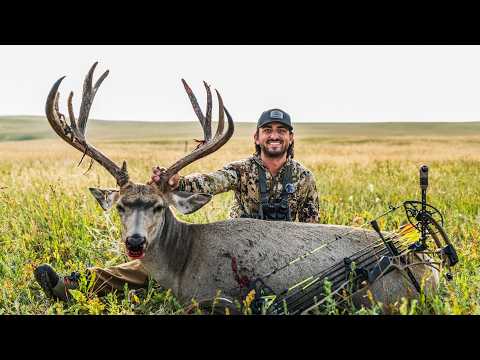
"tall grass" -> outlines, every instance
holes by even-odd
[[[116,213],[104,213],[88,192],[88,186],[114,187],[114,181],[106,171],[97,165],[83,176],[89,162],[76,166],[81,155],[60,140],[54,139],[0,143],[0,262],[0,314],[75,314],[79,313],[136,314],[178,314],[183,310],[170,292],[157,289],[152,284],[144,296],[139,298],[113,294],[101,299],[87,290],[89,285],[85,280],[79,292],[74,293],[75,300],[66,304],[47,299],[33,279],[33,268],[42,263],[49,263],[61,273],[84,270],[91,266],[105,267],[127,261],[120,241],[119,219]],[[430,298],[400,302],[393,311],[404,314],[480,314],[480,262],[479,249],[480,227],[480,153],[478,146],[480,139],[476,134],[450,138],[442,134],[417,138],[412,134],[392,137],[387,131],[383,136],[313,136],[305,134],[296,138],[296,159],[312,170],[315,176],[321,204],[321,223],[358,225],[381,214],[391,205],[397,205],[406,199],[419,199],[418,166],[423,163],[430,165],[430,185],[427,199],[445,215],[445,227],[459,254],[460,262],[454,269],[454,281],[443,282],[439,292]],[[96,145],[116,161],[127,160],[132,179],[140,183],[148,180],[152,165],[170,165],[185,152],[185,138],[170,135],[153,141],[140,141],[133,137],[128,141],[117,141],[113,138],[96,141]],[[236,136],[226,146],[214,154],[187,167],[182,173],[205,172],[219,168],[225,163],[248,156],[253,152],[250,136]],[[188,222],[203,223],[226,219],[232,199],[232,193],[217,195],[213,201],[194,214],[178,217]],[[379,313],[379,308],[351,310],[359,314]],[[187,151],[195,145],[189,142]]]

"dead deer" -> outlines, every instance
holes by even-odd
[[[192,224],[178,220],[169,207],[173,207],[183,214],[193,213],[209,202],[213,196],[207,194],[172,191],[168,184],[169,178],[191,163],[220,149],[233,135],[234,123],[218,91],[219,115],[217,132],[212,137],[211,124],[212,96],[209,86],[204,82],[207,94],[207,109],[204,117],[193,93],[186,82],[182,81],[203,129],[204,137],[195,150],[173,164],[164,172],[160,184],[138,184],[130,181],[127,170],[126,162],[120,167],[88,142],[85,135],[89,112],[95,95],[102,82],[108,75],[108,70],[93,84],[92,79],[96,62],[86,75],[78,121],[75,117],[72,104],[73,92],[68,97],[69,125],[58,109],[59,94],[58,89],[64,77],[55,82],[46,100],[46,113],[48,121],[55,132],[66,142],[104,167],[116,179],[118,190],[89,189],[105,211],[115,206],[121,218],[122,238],[128,256],[133,259],[139,259],[152,277],[165,288],[170,288],[178,299],[185,304],[194,298],[198,300],[214,298],[219,290],[224,298],[237,299],[241,293],[238,279],[232,271],[232,260],[237,262],[239,275],[251,278],[261,276],[314,248],[324,245],[323,249],[268,278],[268,285],[275,291],[280,291],[305,278],[337,263],[357,252],[379,241],[376,233],[347,226],[285,222],[274,222],[251,219],[232,219],[206,224]],[[416,292],[400,271],[395,270],[380,278],[369,286],[374,298],[386,304],[394,303],[404,296],[411,296]],[[422,264],[411,267],[418,280],[427,275],[427,283],[434,287],[438,278],[431,267]],[[228,119],[224,130],[224,113]]]

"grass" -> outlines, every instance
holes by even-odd
[[[445,227],[459,254],[460,262],[454,269],[454,281],[444,282],[436,296],[398,303],[393,312],[404,314],[480,314],[480,257],[479,253],[480,223],[480,150],[480,123],[448,124],[299,124],[296,128],[295,158],[314,172],[321,201],[321,223],[353,225],[368,220],[384,212],[390,204],[396,205],[405,199],[419,199],[418,168],[421,163],[430,165],[429,201],[443,212],[446,220]],[[88,284],[84,282],[79,292],[74,293],[75,301],[65,304],[48,300],[33,279],[33,268],[41,263],[48,262],[61,272],[81,271],[90,266],[110,266],[127,260],[119,240],[119,219],[115,213],[104,214],[88,192],[89,186],[114,187],[114,181],[104,169],[96,165],[84,176],[88,163],[75,167],[82,155],[55,137],[43,118],[0,118],[0,314],[84,314],[178,314],[182,309],[171,293],[151,287],[143,298],[129,298],[115,293],[101,299],[88,292]],[[98,121],[88,130],[94,144],[118,163],[126,159],[133,181],[142,182],[148,180],[151,166],[170,164],[195,146],[191,139],[201,137],[200,125],[193,123],[116,123]],[[182,173],[205,172],[217,169],[228,162],[249,156],[253,151],[251,136],[255,125],[239,122],[233,139],[219,151],[187,167]],[[232,193],[217,195],[213,201],[196,213],[179,217],[186,221],[203,223],[227,219]],[[377,314],[379,308],[351,310],[358,314]],[[328,313],[336,313],[330,306]]]

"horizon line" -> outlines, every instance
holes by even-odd
[[[432,121],[424,120],[419,121],[417,120],[410,120],[394,121],[390,120],[378,121],[379,120],[371,121],[360,120],[338,121],[294,121],[294,124],[349,124],[353,123],[362,124],[370,124],[379,123],[383,124],[388,123],[392,124],[397,123],[468,123],[479,123],[480,119],[478,120],[460,120],[456,121],[452,120],[430,120]],[[164,123],[168,122],[172,123],[179,122],[198,122],[198,120],[141,120],[119,119],[90,119],[90,121],[111,122],[127,122],[150,123]],[[21,115],[0,115],[0,119],[9,118],[42,118],[46,119],[46,117],[41,115],[27,115],[23,114]],[[246,123],[255,124],[258,120],[235,120],[235,123]],[[212,123],[219,122],[212,119]]]

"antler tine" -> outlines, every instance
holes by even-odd
[[[224,134],[220,134],[217,128],[217,133],[214,139],[204,143],[203,145],[197,148],[189,154],[172,165],[161,175],[163,187],[167,184],[169,178],[191,163],[214,152],[224,145],[232,136],[234,131],[234,125],[232,117],[224,106],[220,94],[216,90],[219,101],[221,114],[219,121],[219,128],[221,125],[223,131],[223,111],[227,116],[228,126]]]
[[[204,141],[207,142],[211,139],[212,133],[211,129],[212,111],[212,97],[210,89],[210,86],[204,81],[203,81],[207,94],[207,104],[205,120],[204,137]]]
[[[93,100],[98,89],[104,79],[108,76],[109,72],[108,70],[103,73],[92,88],[92,84],[93,74],[95,69],[99,62],[95,62],[90,69],[85,78],[84,83],[83,90],[82,99],[78,121],[78,129],[82,137],[85,137],[86,124],[88,120],[89,113]]]
[[[59,99],[58,87],[65,77],[65,75],[55,82],[48,96],[46,104],[46,109],[47,119],[54,130],[59,136],[63,138],[65,137],[64,132],[61,126],[60,119],[60,114],[58,110],[58,97]]]
[[[83,86],[82,98],[80,108],[78,122],[78,128],[83,137],[86,126],[86,122],[88,118],[89,113],[92,102],[91,94],[92,90],[92,83],[93,73],[98,63],[99,62],[95,62],[90,69],[85,78]]]
[[[65,141],[75,148],[99,163],[102,166],[116,179],[119,186],[122,186],[128,183],[128,173],[126,169],[126,163],[120,168],[102,153],[86,142],[85,135],[85,128],[88,118],[88,114],[93,98],[101,83],[107,75],[108,71],[102,75],[96,83],[94,88],[91,87],[91,81],[94,69],[97,63],[95,63],[90,70],[84,84],[84,91],[78,123],[75,119],[72,102],[73,92],[70,93],[68,100],[68,107],[70,122],[70,126],[63,120],[63,116],[58,109],[58,104],[59,94],[58,89],[65,76],[56,81],[53,86],[48,95],[45,109],[48,122],[56,133]]]
[[[109,70],[106,70],[99,78],[96,82],[93,88],[93,95],[94,97],[98,89],[102,83],[108,75],[109,74]],[[93,98],[92,99],[93,101]]]
[[[222,132],[223,132],[224,124],[224,108],[223,101],[218,91],[215,89],[216,92],[219,105],[219,118],[217,130],[215,136],[215,138],[219,137]]]
[[[184,79],[182,79],[182,82],[189,98],[195,113],[201,124],[204,134],[206,133],[206,120],[201,110],[197,100],[191,89]],[[207,91],[207,97],[208,95],[208,89]],[[208,98],[207,101],[208,103]]]
[[[72,141],[73,139],[73,135],[78,136],[78,130],[76,125],[76,121],[73,108],[72,102],[74,93],[71,91],[69,96],[68,99],[68,109],[70,122],[70,126],[72,130],[73,134],[72,135]]]

